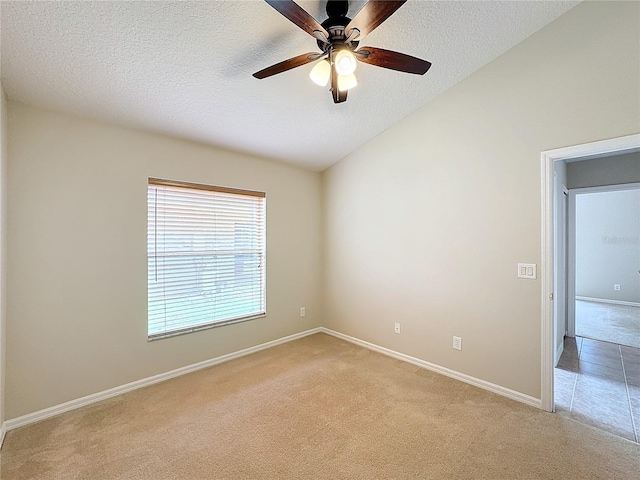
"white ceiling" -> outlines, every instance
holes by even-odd
[[[433,65],[425,76],[409,75],[360,63],[356,73],[359,83],[343,104],[334,104],[329,91],[313,84],[308,78],[311,64],[260,81],[250,75],[270,65],[305,52],[317,51],[316,41],[261,0],[205,1],[2,2],[2,82],[8,98],[27,104],[157,132],[296,164],[312,170],[323,170],[575,6],[578,1],[436,1],[410,0],[360,44],[399,51],[431,61]],[[324,0],[298,2],[320,22],[326,18]],[[365,1],[352,1],[348,15],[352,18]]]

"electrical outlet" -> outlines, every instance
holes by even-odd
[[[306,309],[305,307],[301,307],[300,310],[300,317],[304,317],[306,314]]]
[[[614,290],[616,291],[620,291],[621,289],[621,285],[619,284],[614,284]]]
[[[395,334],[400,334],[401,332],[401,328],[400,323],[395,322],[394,329]]]
[[[453,336],[453,349],[460,350],[462,349],[462,339],[461,337]]]

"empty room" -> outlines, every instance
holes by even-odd
[[[227,0],[169,1],[0,1],[0,479],[635,479],[640,471],[640,347],[640,250],[636,227],[639,195],[623,195],[595,227],[596,207],[582,200],[601,191],[627,191],[640,184],[640,3],[636,1]],[[624,310],[624,337],[602,323],[605,313],[582,314],[586,307]],[[609,260],[595,261],[582,245],[626,254],[610,275]],[[570,243],[577,223],[578,255]]]

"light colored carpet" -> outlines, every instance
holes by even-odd
[[[580,300],[576,300],[576,335],[603,341],[640,348],[640,307],[610,304]]]
[[[1,455],[2,480],[33,479],[446,479],[638,479],[640,445],[555,414],[550,414],[322,334],[318,334],[114,398],[8,433]]]

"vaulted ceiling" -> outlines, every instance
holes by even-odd
[[[438,1],[410,0],[366,38],[366,44],[406,53],[430,61],[433,65],[425,76],[405,74],[364,64],[357,66],[358,86],[349,92],[347,103],[334,104],[327,88],[318,87],[307,78],[313,63],[258,81],[251,74],[279,61],[318,49],[315,40],[261,0],[209,1],[1,2],[2,82],[9,99],[45,108],[165,134],[287,162],[320,172],[387,128],[442,93],[576,5],[578,1]],[[320,22],[326,18],[325,0],[297,2]],[[367,2],[356,0],[350,2],[350,18]]]

